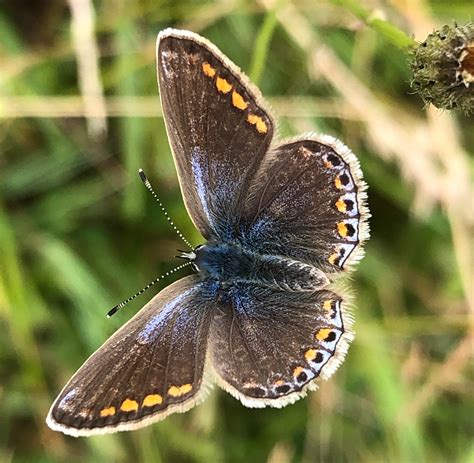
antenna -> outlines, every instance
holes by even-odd
[[[155,192],[151,184],[145,174],[141,167],[138,172],[141,179],[145,186],[151,193],[159,205],[161,209],[165,216],[166,220],[170,223],[174,230],[177,234],[190,249],[194,249],[190,243],[179,230],[174,223]]]
[[[111,309],[107,314],[107,317],[110,318],[122,308],[131,301],[143,293],[158,282],[168,276],[189,265],[191,265],[190,261],[180,265],[160,276],[151,282],[139,291]]]

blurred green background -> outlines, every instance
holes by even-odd
[[[421,42],[435,27],[457,20],[461,25],[472,17],[472,4],[469,0],[365,1],[163,1],[17,0],[0,4],[0,462],[290,462],[373,462],[474,462],[473,432],[472,317],[472,153],[474,138],[472,119],[426,106],[409,88],[408,56],[397,34],[390,34],[390,23]],[[283,409],[250,410],[216,388],[204,405],[139,431],[77,440],[49,430],[43,421],[53,399],[84,359],[154,294],[148,292],[110,320],[104,317],[108,309],[175,265],[175,248],[182,245],[137,177],[137,168],[143,167],[178,226],[195,245],[201,241],[184,209],[164,128],[157,91],[154,57],[156,33],[167,26],[190,29],[207,37],[256,81],[279,117],[282,137],[310,130],[332,134],[345,141],[359,157],[369,188],[372,236],[366,247],[367,254],[351,280],[357,292],[356,336],[345,362],[333,377],[305,399]]]

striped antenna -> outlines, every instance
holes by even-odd
[[[108,319],[112,316],[131,301],[143,293],[158,282],[174,273],[191,264],[193,262],[189,261],[180,265],[160,276],[136,293],[112,308],[107,314]]]
[[[158,197],[150,183],[143,170],[139,168],[139,175],[146,188],[149,190],[159,205],[167,220],[173,228],[177,234],[190,249],[193,249],[193,247],[176,226],[172,220],[168,213],[164,207],[161,201]]]

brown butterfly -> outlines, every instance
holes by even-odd
[[[164,117],[185,203],[190,217],[207,242],[183,254],[196,268],[196,274],[183,278],[164,289],[90,357],[67,384],[51,407],[46,421],[51,428],[76,436],[136,429],[175,413],[186,411],[204,399],[211,383],[215,382],[248,407],[282,407],[299,399],[316,386],[317,378],[328,378],[341,363],[352,339],[350,301],[338,288],[337,279],[363,256],[362,245],[369,235],[365,188],[357,158],[343,143],[329,136],[310,133],[282,143],[276,138],[274,119],[259,91],[237,67],[207,40],[191,32],[168,29],[159,34],[157,44],[158,78]]]

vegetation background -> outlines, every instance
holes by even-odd
[[[395,26],[420,42],[437,27],[455,20],[463,25],[473,16],[472,1],[432,0],[216,1],[18,0],[0,2],[0,462],[261,462],[428,461],[473,462],[473,382],[471,357],[473,344],[472,238],[473,212],[471,173],[474,141],[472,118],[426,106],[411,90],[406,44],[411,42],[391,26]],[[176,264],[175,248],[182,245],[137,177],[137,168],[144,168],[179,227],[196,245],[201,241],[184,209],[163,123],[157,91],[154,56],[156,33],[169,25],[204,34],[256,81],[275,109],[283,137],[310,130],[333,134],[348,144],[359,157],[369,188],[372,233],[366,256],[352,279],[357,292],[356,337],[345,362],[332,379],[302,401],[283,409],[249,410],[218,389],[202,406],[139,431],[99,437],[74,439],[48,429],[44,420],[52,400],[85,358],[153,295],[149,292],[109,321],[104,316],[109,308]]]

